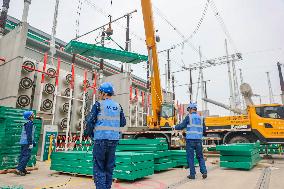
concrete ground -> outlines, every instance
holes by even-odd
[[[188,180],[186,177],[188,173],[188,170],[181,168],[170,169],[170,170],[157,173],[153,175],[137,181],[133,182],[120,181],[114,182],[112,188],[117,189],[156,189],[175,188],[179,189],[198,188],[223,189],[238,189],[242,188],[249,189],[261,188],[280,189],[284,189],[284,156],[274,156],[274,163],[270,160],[263,160],[256,166],[252,170],[248,171],[225,169],[219,167],[218,162],[216,165],[216,158],[208,158],[206,163],[208,168],[208,178],[204,181],[199,173],[196,180]],[[38,162],[39,169],[34,171],[29,175],[23,177],[12,174],[0,174],[0,187],[6,185],[20,185],[27,189],[59,188],[74,189],[91,189],[95,188],[92,178],[84,176],[73,176],[66,174],[62,174],[49,170],[49,163],[45,162]]]

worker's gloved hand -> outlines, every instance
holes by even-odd
[[[29,144],[29,149],[32,149],[33,148],[33,144],[31,144],[30,146]]]

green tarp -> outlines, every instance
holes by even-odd
[[[130,63],[135,64],[146,61],[148,60],[148,56],[142,55],[135,53],[109,48],[81,42],[71,40],[66,46],[64,50],[68,53],[81,54],[79,55],[90,57],[95,57],[100,58],[117,61],[126,63]]]

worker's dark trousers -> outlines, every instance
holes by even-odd
[[[200,168],[200,172],[203,174],[207,174],[207,170],[205,165],[205,161],[203,156],[202,145],[202,140],[196,139],[187,139],[186,141],[186,145],[187,159],[190,172],[190,175],[194,177],[195,177],[196,173],[194,163],[194,152],[196,153],[196,157],[199,163]]]
[[[115,155],[116,147],[118,143],[118,140],[95,140],[93,151],[94,163],[94,169],[93,167],[96,189],[110,189],[112,184],[113,172],[115,164]]]
[[[17,170],[22,171],[24,171],[31,156],[31,149],[29,149],[29,145],[28,144],[25,144],[21,145],[21,152],[19,158],[19,163],[17,169]]]

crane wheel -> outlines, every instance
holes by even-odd
[[[228,143],[230,144],[235,143],[250,143],[250,141],[247,137],[243,136],[235,136],[231,138]]]

